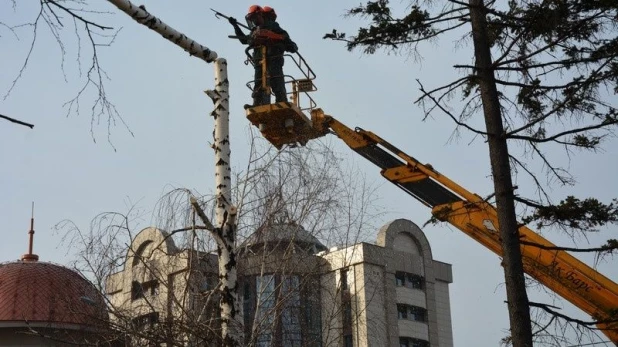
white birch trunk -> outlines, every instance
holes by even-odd
[[[214,104],[214,109],[211,114],[215,119],[213,148],[215,152],[215,177],[217,204],[215,215],[215,223],[218,227],[215,231],[218,244],[219,260],[219,271],[221,300],[220,304],[223,342],[225,346],[240,346],[242,341],[242,326],[240,321],[239,308],[235,244],[236,234],[236,208],[232,205],[231,196],[231,181],[229,127],[229,85],[227,73],[227,63],[224,59],[220,58],[215,61],[215,90],[209,90],[205,93],[211,98]]]
[[[217,57],[217,53],[189,38],[166,24],[158,18],[152,15],[146,10],[144,6],[137,6],[126,0],[108,0],[108,1],[140,23],[155,31],[168,40],[187,51],[189,54],[197,57],[209,63],[214,61]]]
[[[215,90],[209,90],[205,93],[213,100],[214,110],[211,114],[215,119],[214,135],[215,165],[215,176],[217,200],[216,219],[212,234],[218,245],[219,259],[219,269],[221,301],[220,305],[222,337],[223,345],[227,347],[234,347],[242,345],[242,327],[239,316],[237,273],[235,248],[236,228],[236,207],[232,205],[231,196],[231,180],[229,130],[229,84],[227,76],[227,62],[221,58],[217,59],[217,53],[187,37],[169,26],[156,17],[147,12],[143,6],[136,6],[127,0],[107,0],[140,23],[157,32],[162,36],[191,54],[209,63],[215,61]]]

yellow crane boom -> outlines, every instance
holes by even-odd
[[[312,115],[315,127],[323,133],[329,128],[353,150],[381,168],[382,176],[432,209],[432,215],[439,219],[450,223],[498,255],[503,255],[498,229],[497,211],[494,207],[479,196],[470,192],[434,169],[430,165],[421,163],[373,133],[359,128],[352,130],[332,117],[324,115],[321,110],[315,109]],[[520,226],[519,231],[521,240],[526,242],[521,247],[524,271],[538,281],[599,321],[616,321],[618,306],[618,285],[614,282],[563,250],[559,250],[554,244],[525,226]],[[604,323],[597,325],[614,343],[618,344],[618,324]]]
[[[311,109],[311,119],[307,118],[297,106],[289,103],[280,103],[247,109],[247,117],[275,147],[280,148],[284,145],[304,144],[311,139],[334,133],[353,150],[380,168],[382,176],[430,208],[437,219],[448,222],[500,256],[502,252],[496,208],[476,194],[470,192],[436,170],[430,165],[421,163],[373,133],[359,128],[351,129],[334,118],[324,114],[321,109]],[[525,226],[520,226],[519,231],[522,242],[521,249],[525,272],[600,322],[597,327],[618,346],[618,285],[606,277]]]

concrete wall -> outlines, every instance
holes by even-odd
[[[450,302],[448,282],[440,281],[436,281],[436,304],[438,323],[439,347],[453,347],[453,339],[451,317],[450,306]]]
[[[333,249],[320,255],[326,262],[327,270],[321,279],[323,287],[331,287],[333,291],[340,286],[340,270],[348,268],[348,277],[354,276],[350,291],[354,313],[354,346],[399,346],[399,337],[409,337],[428,341],[432,347],[452,347],[452,333],[448,287],[452,280],[451,266],[433,259],[428,241],[418,226],[408,220],[396,220],[384,226],[379,232],[376,245],[362,243],[339,249]],[[427,309],[426,322],[398,319],[397,304],[404,304]],[[331,316],[329,320],[323,319],[323,334],[325,346],[342,346],[334,342],[337,334],[341,332],[341,320]],[[420,275],[424,277],[424,290],[396,286],[395,276],[397,272]],[[341,306],[340,298],[335,295],[323,295],[323,308]]]

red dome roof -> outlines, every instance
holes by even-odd
[[[0,325],[10,322],[14,325],[21,322],[31,324],[36,322],[94,328],[103,324],[108,318],[103,298],[93,285],[78,273],[62,266],[44,262],[28,261],[18,261],[9,263],[0,264]]]

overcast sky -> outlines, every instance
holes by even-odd
[[[33,130],[0,120],[0,220],[3,225],[0,260],[14,260],[26,251],[31,200],[36,202],[36,232],[35,250],[42,260],[65,264],[71,261],[60,244],[60,235],[52,230],[57,223],[68,218],[86,230],[92,217],[106,211],[124,212],[134,204],[144,211],[141,222],[144,227],[151,223],[150,213],[161,194],[173,187],[187,187],[205,193],[214,190],[214,159],[209,144],[212,139],[212,104],[202,91],[213,87],[213,68],[122,14],[88,17],[121,30],[111,47],[100,47],[99,60],[111,80],[105,82],[105,89],[135,137],[120,124],[111,127],[110,146],[106,118],[96,122],[91,135],[90,99],[83,99],[79,115],[66,116],[65,102],[73,98],[82,86],[76,62],[74,36],[66,43],[65,78],[61,69],[61,51],[48,29],[42,26],[27,68],[10,96],[0,100],[0,113],[36,124]],[[441,114],[422,122],[422,110],[412,102],[419,96],[417,78],[432,88],[459,76],[451,65],[470,62],[470,50],[450,38],[420,46],[422,59],[381,53],[371,56],[348,52],[341,43],[322,40],[323,34],[337,28],[350,34],[360,23],[343,17],[345,9],[358,4],[358,0],[347,1],[316,0],[309,2],[275,0],[268,3],[278,11],[280,24],[286,29],[316,73],[318,91],[313,95],[321,108],[349,126],[371,130],[422,162],[426,162],[474,193],[486,195],[492,191],[485,142],[466,133],[452,139],[454,124]],[[424,227],[436,260],[453,264],[454,283],[450,286],[454,341],[457,346],[497,346],[508,327],[502,271],[499,258],[456,229],[442,225]],[[208,7],[242,18],[250,3],[242,1],[213,2],[192,0],[183,1],[143,0],[148,10],[191,38],[212,49],[228,60],[231,89],[231,141],[234,171],[244,168],[247,156],[249,124],[241,106],[251,100],[245,84],[253,75],[251,67],[244,65],[244,47],[226,36],[234,32],[228,22],[216,19]],[[576,153],[560,162],[579,180],[576,187],[554,187],[551,191],[557,200],[569,194],[596,196],[607,203],[617,194],[618,142],[612,137],[601,152],[594,154]],[[388,212],[377,225],[401,217],[422,225],[430,216],[430,210],[387,182],[383,183],[378,170],[335,140],[336,149],[357,163],[370,180],[382,185],[378,191],[379,202]],[[0,94],[5,95],[27,55],[32,37],[27,28],[18,29],[19,39],[0,25]],[[10,1],[0,1],[0,20],[10,26],[34,20],[39,2],[23,0],[14,13]],[[588,238],[594,247],[608,238],[618,238],[615,226]],[[615,281],[618,277],[618,270],[613,259],[599,265],[599,270]],[[548,296],[531,289],[532,301],[550,301]],[[544,234],[557,244],[569,241],[553,233]],[[586,320],[587,316],[567,305],[565,311]],[[114,6],[101,2],[99,8],[115,12]],[[531,191],[522,179],[519,190]],[[293,66],[287,64],[286,73],[295,74]],[[593,257],[582,258],[591,265]],[[85,45],[84,57],[91,54]]]

